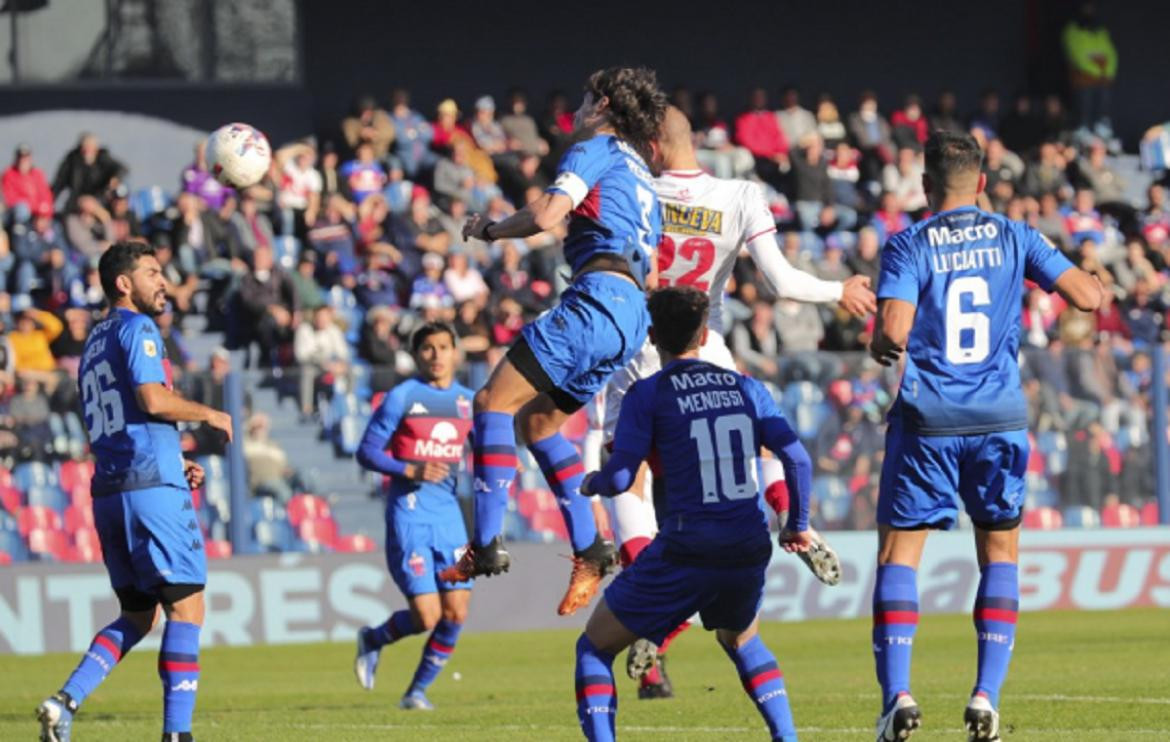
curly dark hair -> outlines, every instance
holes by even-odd
[[[689,286],[672,286],[655,290],[647,299],[647,308],[651,317],[655,343],[667,352],[677,355],[699,346],[702,329],[706,324],[709,311],[709,298],[707,294]]]
[[[665,93],[660,89],[655,71],[644,67],[612,67],[594,72],[585,83],[585,92],[592,94],[595,100],[605,97],[609,100],[608,111],[610,120],[619,136],[628,142],[649,165],[652,157],[652,141],[656,138],[666,110],[667,100]]]

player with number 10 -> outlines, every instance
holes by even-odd
[[[598,534],[590,502],[578,492],[584,471],[576,449],[558,432],[566,419],[594,396],[643,344],[648,326],[643,287],[661,231],[661,215],[647,163],[667,104],[653,72],[646,69],[612,68],[596,72],[586,81],[584,99],[574,119],[576,143],[563,155],[554,184],[532,203],[497,224],[477,214],[464,225],[463,236],[486,240],[523,238],[556,226],[569,216],[568,234],[563,250],[574,276],[557,307],[529,324],[474,400],[473,441],[475,520],[473,541],[460,562],[440,575],[453,583],[508,570],[509,558],[500,541],[503,517],[516,466],[515,416],[537,462],[559,501],[575,552],[569,588],[557,611],[566,616],[589,602],[615,560],[616,548]]]

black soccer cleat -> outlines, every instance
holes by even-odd
[[[666,671],[666,655],[658,655],[656,659],[658,670],[659,681],[656,683],[649,683],[645,682],[639,687],[638,694],[639,700],[667,699],[674,697],[672,684]]]
[[[507,572],[510,567],[510,556],[503,546],[501,537],[497,536],[481,548],[468,543],[458,562],[453,566],[445,569],[439,573],[439,578],[445,582],[454,583],[466,581],[478,576],[488,577]]]

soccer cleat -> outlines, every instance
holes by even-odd
[[[161,738],[161,742],[194,742],[192,734],[189,732],[164,732]]]
[[[798,557],[802,560],[818,580],[827,585],[834,586],[840,582],[842,574],[839,557],[819,533],[810,528],[813,538],[812,544],[808,551],[797,553]]]
[[[969,742],[997,742],[1001,739],[999,733],[999,715],[985,696],[978,694],[972,697],[964,713],[964,723],[967,730]]]
[[[439,572],[439,579],[446,582],[455,583],[466,581],[478,576],[492,576],[507,572],[510,566],[510,556],[503,546],[501,537],[497,536],[481,548],[468,544],[456,564]]]
[[[599,534],[591,546],[580,552],[576,552],[572,558],[573,566],[567,591],[558,608],[557,613],[562,616],[571,615],[581,608],[589,604],[599,588],[603,577],[615,568],[618,562],[618,552],[613,542],[602,539]]]
[[[921,725],[921,714],[918,706],[912,697],[907,693],[900,694],[890,711],[879,718],[877,723],[876,738],[877,742],[893,742],[910,739],[911,734]]]
[[[402,697],[399,703],[399,708],[406,710],[414,710],[433,711],[434,707],[422,691],[411,691]]]
[[[659,680],[655,683],[649,683],[644,680],[638,691],[638,700],[668,699],[674,697],[672,684],[666,671],[666,655],[658,655],[656,659]]]
[[[370,647],[366,641],[367,632],[371,630],[370,627],[362,627],[357,633],[357,648],[354,663],[354,673],[360,685],[367,690],[373,690],[375,682],[375,675],[380,656],[380,649]]]
[[[63,691],[59,692],[44,700],[38,707],[36,711],[36,716],[41,725],[40,742],[69,742],[71,735],[71,726],[74,714],[79,706]]]
[[[639,680],[653,669],[657,661],[658,653],[658,647],[648,639],[639,638],[630,647],[627,654],[626,668],[628,677],[634,680]]]

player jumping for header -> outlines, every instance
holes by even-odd
[[[116,665],[152,628],[157,620],[160,603],[167,619],[158,660],[164,703],[162,742],[189,742],[199,676],[199,637],[204,615],[203,591],[207,573],[203,539],[189,490],[200,485],[204,474],[198,464],[182,459],[177,422],[203,422],[232,438],[232,420],[228,414],[182,398],[173,391],[170,366],[161,334],[152,318],[163,312],[167,301],[166,282],[153,248],[142,241],[115,242],[101,257],[99,271],[103,291],[112,306],[106,318],[95,326],[86,342],[79,371],[82,405],[95,467],[92,488],[95,524],[111,584],[122,608],[120,617],[97,633],[84,657],[60,691],[44,701],[37,710],[42,742],[69,742],[72,721],[80,706]]]
[[[899,395],[891,409],[878,499],[879,563],[873,598],[873,652],[883,699],[877,730],[878,741],[904,740],[920,725],[920,712],[909,690],[911,651],[918,618],[916,571],[929,528],[952,528],[960,499],[975,526],[975,548],[981,574],[974,610],[978,655],[977,679],[964,719],[971,740],[999,740],[999,695],[1014,644],[1018,604],[1018,538],[1029,448],[1026,429],[1027,409],[1020,382],[1018,362],[1022,286],[1025,278],[1058,293],[1083,312],[1096,310],[1102,295],[1097,278],[1077,268],[1035,229],[975,206],[985,184],[978,143],[969,135],[936,131],[926,144],[926,169],[922,180],[936,215],[891,238],[882,252],[878,316],[870,351],[877,361],[887,366],[907,357]]]
[[[443,580],[458,581],[508,570],[509,557],[500,540],[509,489],[516,474],[514,419],[518,415],[521,431],[560,505],[570,533],[574,554],[571,581],[557,613],[570,614],[590,601],[615,560],[615,547],[598,534],[589,500],[578,492],[584,471],[576,449],[558,431],[565,420],[598,393],[613,372],[625,365],[644,343],[647,323],[643,286],[661,231],[661,213],[647,164],[666,103],[652,70],[612,67],[592,74],[586,82],[584,99],[574,118],[576,144],[563,155],[554,184],[538,199],[498,224],[476,214],[464,225],[464,236],[487,240],[522,238],[553,227],[570,216],[564,255],[574,274],[557,307],[530,323],[475,398],[474,437],[475,524],[473,542],[458,564],[440,574]]]
[[[707,326],[708,296],[690,287],[671,287],[654,292],[648,302],[653,323],[650,332],[662,360],[663,370],[634,384],[625,395],[615,437],[613,454],[602,469],[585,480],[583,491],[609,497],[627,490],[642,462],[655,451],[669,454],[661,458],[665,497],[659,514],[662,528],[632,566],[622,571],[607,589],[577,644],[576,689],[579,721],[588,740],[595,742],[615,739],[616,699],[612,666],[614,655],[642,636],[658,643],[684,620],[698,611],[706,628],[716,630],[719,643],[736,666],[743,685],[767,723],[772,739],[793,742],[796,736],[782,673],[758,634],[758,616],[772,547],[757,478],[757,452],[762,444],[783,463],[792,496],[787,521],[778,538],[785,551],[807,551],[813,540],[808,524],[812,463],[807,453],[761,383],[703,360],[698,355],[709,330]]]

